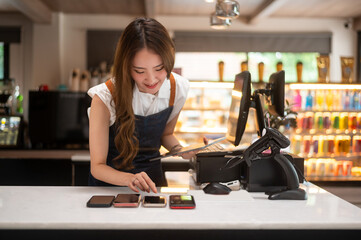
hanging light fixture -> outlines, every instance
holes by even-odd
[[[221,19],[233,19],[238,17],[240,13],[239,14],[239,9],[240,7],[238,2],[234,0],[217,0],[216,7],[216,16]]]
[[[224,29],[228,28],[231,24],[231,20],[229,19],[221,19],[217,17],[215,12],[214,11],[211,15],[210,20],[211,27],[214,29]]]

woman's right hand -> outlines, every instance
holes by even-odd
[[[155,184],[149,177],[145,172],[139,172],[141,173],[133,174],[131,175],[128,181],[128,182],[127,186],[131,189],[136,192],[139,192],[138,188],[139,189],[142,191],[145,191],[149,193],[151,189],[154,193],[157,193],[157,189]]]

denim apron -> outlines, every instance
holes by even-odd
[[[134,168],[130,170],[118,169],[117,170],[135,174],[143,171],[147,173],[148,175],[157,186],[166,186],[167,184],[162,168],[161,161],[159,160],[153,161],[149,161],[149,159],[157,157],[160,155],[159,150],[161,146],[161,137],[163,133],[170,115],[173,109],[175,94],[175,80],[172,74],[170,75],[171,93],[169,103],[169,107],[157,113],[147,116],[143,116],[135,115],[135,135],[139,142],[139,150],[137,156],[134,158],[132,163]],[[116,148],[114,140],[116,133],[116,122],[109,129],[109,146],[107,160],[107,165],[115,169],[112,159],[118,156],[119,152]],[[90,172],[88,183],[91,186],[115,186],[94,178]],[[112,84],[110,79],[106,83],[109,90],[112,92]]]

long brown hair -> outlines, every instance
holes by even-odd
[[[117,130],[115,138],[115,145],[120,155],[113,159],[115,167],[119,169],[129,169],[133,168],[132,161],[138,153],[139,147],[139,142],[135,135],[135,118],[132,106],[133,90],[135,83],[131,76],[131,71],[132,62],[136,53],[144,48],[151,50],[160,55],[165,69],[169,78],[171,70],[173,69],[175,56],[175,50],[173,42],[164,26],[154,19],[148,18],[137,18],[126,27],[118,42],[114,60],[113,75],[115,79],[115,86],[113,96],[115,104]]]

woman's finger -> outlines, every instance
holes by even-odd
[[[147,191],[147,192],[151,191],[149,189],[149,187],[147,183],[144,179],[144,175],[142,173],[138,173],[137,176],[138,181],[137,182],[137,186],[143,191]]]
[[[135,182],[136,186],[142,191],[150,191],[146,189],[148,189],[148,186],[145,186],[144,183],[145,181],[140,177],[141,178],[137,178],[137,180]]]
[[[143,172],[141,173],[144,179],[151,190],[155,193],[157,193],[157,189],[155,184],[145,172]]]
[[[136,179],[136,178],[131,182],[129,183],[128,187],[135,192],[139,192],[139,191],[136,186],[134,182]]]

